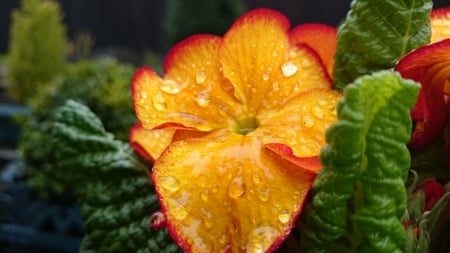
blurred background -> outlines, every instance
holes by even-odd
[[[350,7],[350,0],[128,0],[64,0],[54,1],[49,5],[42,7],[43,0],[0,0],[0,252],[17,253],[40,252],[78,252],[83,232],[81,215],[72,192],[66,186],[54,167],[52,147],[46,135],[55,108],[68,98],[80,101],[89,106],[99,117],[108,131],[113,133],[118,140],[127,141],[128,130],[135,121],[129,90],[129,83],[135,68],[144,65],[152,66],[156,71],[161,71],[161,63],[168,49],[176,43],[192,34],[203,33],[222,35],[241,14],[250,9],[266,7],[278,10],[288,17],[292,26],[307,22],[318,22],[336,26],[343,20]],[[450,5],[449,0],[434,0],[435,8]]]

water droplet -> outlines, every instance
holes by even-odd
[[[314,106],[312,109],[312,114],[316,117],[320,119],[322,119],[324,117],[324,113],[322,109],[318,106]]]
[[[166,217],[162,211],[161,210],[157,210],[151,214],[149,218],[150,222],[150,228],[156,230],[164,229],[166,226],[166,221],[167,221]]]
[[[200,196],[201,194],[201,198],[203,201],[207,201],[209,198],[209,191],[206,189],[205,189],[201,192]]]
[[[244,185],[243,180],[241,177],[237,177],[230,183],[229,188],[229,193],[230,197],[235,198],[241,197],[244,193]]]
[[[206,73],[203,71],[198,71],[196,74],[196,82],[199,84],[203,84],[205,82],[206,78]]]
[[[258,174],[254,174],[253,173],[252,180],[255,184],[257,184],[261,183],[261,176]]]
[[[313,127],[314,123],[314,121],[312,117],[308,115],[307,115],[303,117],[303,124],[306,128],[310,128]]]
[[[208,93],[205,91],[204,91],[197,93],[197,94],[195,98],[196,103],[200,106],[203,107],[207,106],[209,103],[210,102]]]
[[[176,94],[180,92],[181,88],[175,81],[171,80],[164,80],[164,81],[161,87],[160,86],[161,91],[162,91],[168,94]]]
[[[262,76],[262,79],[265,81],[269,80],[269,74],[268,73],[264,73]]]
[[[282,223],[284,224],[288,222],[290,218],[290,215],[288,210],[284,209],[282,209],[278,214],[278,220]]]
[[[162,187],[172,192],[175,192],[179,190],[180,186],[180,184],[178,180],[174,177],[170,176],[165,176],[167,177],[161,177],[160,176],[159,181]]]
[[[215,193],[218,191],[218,184],[214,184],[211,189],[212,192]]]
[[[147,92],[143,91],[142,93],[141,91],[140,98],[144,100],[147,99],[148,95],[147,96]]]
[[[264,202],[268,201],[269,200],[270,190],[267,188],[263,189],[260,189],[258,195],[259,199]]]
[[[208,60],[204,63],[209,66],[212,65],[212,62]]]
[[[219,239],[219,243],[221,244],[225,244],[227,240],[227,238],[226,234],[223,234]]]
[[[275,58],[279,56],[279,52],[276,50],[272,52],[272,56]]]
[[[206,220],[205,219],[204,224],[206,228],[211,228],[213,224],[212,224],[210,220]]]
[[[188,213],[185,208],[181,205],[175,202],[171,209],[171,213],[172,213],[175,219],[179,220],[183,220],[188,214]]]
[[[280,84],[278,82],[274,82],[272,85],[273,90],[275,91],[279,91],[280,89]]]
[[[166,101],[164,97],[160,94],[156,94],[153,98],[152,100],[154,108],[159,111],[163,111],[166,110]]]
[[[283,76],[288,77],[290,77],[296,74],[298,70],[297,66],[293,63],[291,62],[287,62],[281,66],[281,71],[282,69]]]
[[[294,58],[297,57],[297,53],[295,49],[291,49],[290,51],[289,49],[289,56],[290,58]]]

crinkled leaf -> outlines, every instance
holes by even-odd
[[[114,139],[113,135],[106,132],[100,120],[86,106],[70,100],[56,111],[55,120],[49,134],[50,140],[47,145],[52,145],[59,170],[58,174],[61,179],[75,190],[79,199],[83,216],[86,236],[83,241],[81,252],[178,252],[178,247],[172,243],[166,232],[162,231],[154,231],[149,228],[149,214],[160,208],[158,201],[149,178],[144,169],[137,169],[144,164],[139,164],[128,144]]]
[[[337,50],[335,56],[335,64],[333,72],[336,87],[341,89],[361,75],[368,74],[379,70],[392,68],[398,59],[412,50],[429,42],[431,34],[430,29],[429,18],[432,7],[432,1],[428,0],[407,1],[403,0],[353,0],[350,10],[343,25],[339,29],[338,33]]]
[[[329,128],[326,134],[327,146],[323,148],[320,157],[324,167],[315,180],[312,191],[312,199],[307,206],[303,220],[305,225],[302,231],[302,245],[310,252],[401,252],[405,239],[405,231],[400,220],[406,210],[406,192],[404,184],[410,164],[410,157],[406,144],[409,141],[412,125],[409,113],[418,94],[419,85],[411,81],[403,80],[397,73],[382,71],[369,76],[358,78],[355,82],[344,89],[344,97],[338,104],[338,121]]]

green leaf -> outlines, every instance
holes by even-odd
[[[405,232],[401,220],[406,208],[406,195],[405,182],[410,164],[410,156],[406,144],[409,140],[412,126],[410,110],[415,103],[420,86],[412,81],[402,79],[399,74],[388,71],[381,71],[369,76],[363,76],[344,89],[344,96],[337,106],[338,120],[325,132],[328,145],[323,148],[320,158],[324,167],[318,175],[313,185],[311,201],[308,203],[302,218],[304,225],[302,232],[301,244],[307,252],[401,252],[405,241]]]
[[[160,207],[148,174],[148,166],[140,164],[128,144],[114,139],[113,135],[106,132],[100,120],[85,106],[79,103],[69,100],[65,105],[56,110],[55,122],[50,129],[49,137],[51,141],[45,145],[51,145],[55,153],[59,178],[72,187],[75,191],[79,200],[84,221],[84,225],[86,234],[82,244],[81,252],[178,252],[179,248],[175,245],[165,231],[156,231],[149,228],[149,215]]]
[[[429,21],[429,17],[432,7],[432,0],[417,0],[413,1],[403,0],[352,0],[351,9],[347,16],[343,25],[339,28],[337,42],[337,47],[335,57],[335,64],[333,72],[335,85],[341,90],[348,84],[354,81],[357,77],[380,70],[392,68],[400,58],[417,47],[427,44],[429,41],[431,33]]]

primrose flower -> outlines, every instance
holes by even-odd
[[[431,142],[442,132],[446,124],[448,116],[447,111],[448,97],[450,91],[450,8],[437,9],[433,11],[430,20],[432,34],[430,44],[419,48],[408,54],[400,60],[395,69],[405,78],[409,78],[421,83],[422,87],[416,104],[411,115],[415,125],[410,144],[411,148],[416,150]]]
[[[247,13],[237,20],[223,37],[208,35],[195,35],[179,43],[169,52],[164,64],[164,78],[159,77],[152,69],[145,67],[137,71],[133,79],[132,93],[139,124],[132,129],[130,139],[132,145],[141,153],[154,162],[152,177],[162,208],[169,233],[186,252],[266,252],[275,249],[288,235],[302,209],[306,196],[317,173],[322,168],[317,156],[325,142],[324,137],[325,129],[336,120],[335,105],[341,94],[333,89],[329,75],[320,57],[329,59],[334,52],[332,48],[316,52],[319,47],[311,42],[316,40],[307,38],[308,33],[300,28],[289,32],[289,22],[281,13],[266,9],[258,9]],[[313,36],[335,37],[335,30],[319,25],[323,29]],[[326,45],[331,48],[335,42]]]

